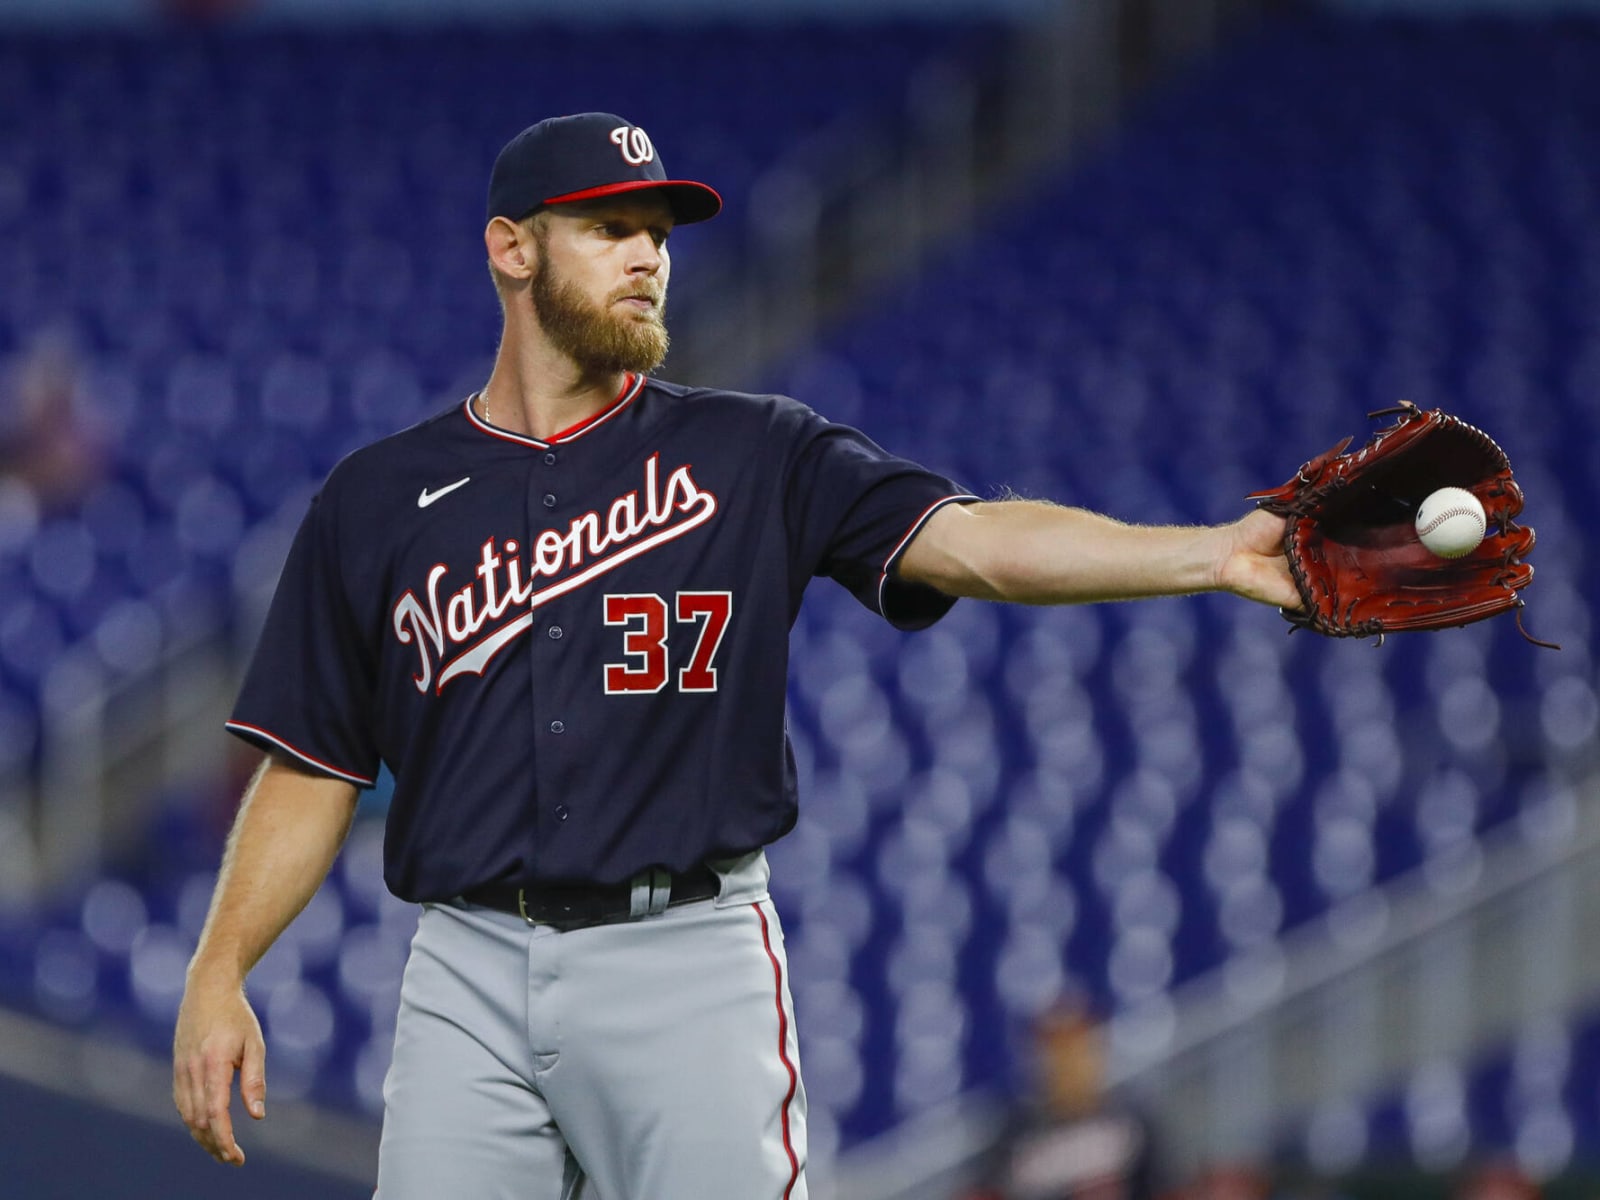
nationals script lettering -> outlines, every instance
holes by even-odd
[[[453,567],[443,562],[430,568],[422,600],[410,589],[399,598],[392,611],[392,627],[398,641],[418,649],[418,669],[412,680],[420,692],[441,691],[448,681],[465,674],[480,675],[494,655],[531,628],[537,608],[582,586],[627,561],[680,536],[710,520],[719,507],[715,495],[697,484],[687,463],[661,479],[658,453],[644,463],[644,488],[619,496],[604,513],[594,509],[573,519],[563,528],[548,528],[535,535],[528,546],[492,537],[483,543],[470,583],[445,591]],[[496,624],[511,612],[519,614],[506,624]]]

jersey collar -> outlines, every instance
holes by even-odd
[[[630,405],[638,396],[647,381],[647,376],[638,374],[626,373],[620,393],[607,407],[588,419],[559,432],[545,441],[511,432],[485,421],[478,415],[473,402],[479,393],[475,392],[464,402],[463,409],[470,422],[480,431],[498,439],[535,448],[546,449],[557,445],[568,444],[610,420]]]

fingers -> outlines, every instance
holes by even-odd
[[[1304,605],[1287,558],[1279,549],[1277,553],[1265,556],[1259,560],[1263,572],[1256,594],[1250,597],[1289,611],[1299,611]]]
[[[229,1107],[236,1057],[211,1046],[202,1051],[176,1054],[174,1064],[174,1101],[191,1137],[218,1162],[241,1166],[246,1158],[234,1138]],[[265,1053],[257,1052],[255,1077],[260,1081],[263,1076],[260,1065]],[[257,1085],[264,1091],[264,1082]]]
[[[1241,597],[1290,611],[1297,611],[1303,607],[1303,601],[1289,571],[1281,566],[1282,560],[1263,562],[1260,571],[1241,577],[1237,592]]]
[[[1287,611],[1299,612],[1303,610],[1305,606],[1304,601],[1291,577],[1288,582],[1286,589],[1282,591],[1278,606]]]
[[[207,1141],[208,1135],[204,1100],[203,1069],[198,1055],[175,1055],[174,1066],[174,1096],[180,1115],[193,1138],[210,1151]]]
[[[188,1061],[175,1050],[173,1070],[173,1097],[174,1103],[186,1127],[192,1130],[196,1107],[194,1103]]]
[[[208,1137],[201,1142],[219,1161],[240,1164],[244,1162],[244,1155],[235,1141],[229,1109],[234,1071],[234,1061],[216,1054],[208,1057],[203,1062],[203,1121]]]
[[[247,1040],[240,1072],[240,1094],[247,1110],[253,1119],[259,1120],[265,1117],[265,1045],[260,1039],[253,1038]]]

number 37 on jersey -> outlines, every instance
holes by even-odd
[[[604,689],[607,694],[654,694],[673,683],[681,693],[715,692],[718,688],[717,656],[731,614],[732,594],[727,591],[679,591],[669,598],[655,593],[608,593],[603,596],[604,624],[620,627],[623,660],[604,665]]]

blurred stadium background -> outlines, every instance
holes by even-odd
[[[988,494],[1007,486],[1147,522],[1218,520],[1398,399],[1445,406],[1496,435],[1518,469],[1539,539],[1526,623],[1561,652],[1530,648],[1508,620],[1378,645],[1290,636],[1274,614],[1208,598],[1044,612],[963,604],[931,633],[901,638],[822,584],[793,632],[792,730],[806,785],[800,827],[771,854],[790,945],[811,1109],[812,1195],[849,1200],[952,1197],[1033,1075],[1020,1031],[1065,993],[1103,1013],[1114,1094],[1149,1118],[1172,1195],[1461,1196],[1493,1165],[1505,1196],[1590,1196],[1600,1176],[1600,851],[1593,604],[1600,576],[1583,514],[1600,506],[1600,4],[1530,0],[454,0],[5,0],[0,33],[0,1197],[368,1196],[398,977],[415,912],[385,895],[379,878],[383,787],[372,794],[329,883],[251,978],[268,1037],[272,1120],[244,1131],[251,1166],[227,1173],[191,1146],[171,1108],[165,1052],[228,821],[250,763],[219,727],[293,527],[318,479],[343,452],[461,397],[485,376],[498,327],[481,260],[481,196],[495,149],[538,116],[599,107],[646,125],[673,170],[723,189],[726,216],[676,236],[673,379],[785,391]]]

